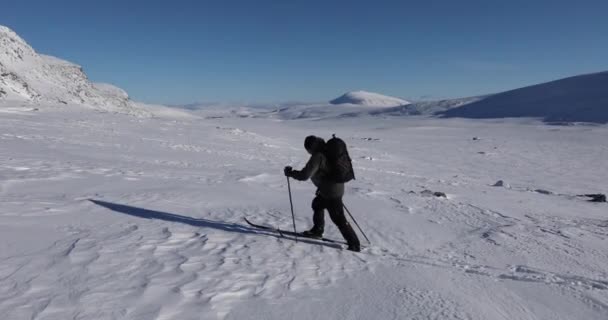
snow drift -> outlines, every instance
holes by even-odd
[[[478,119],[489,118],[531,117],[540,118],[547,122],[579,122],[608,123],[608,72],[601,72],[576,76],[513,90],[489,96],[478,101],[437,114],[443,117],[453,117],[474,118]]]
[[[405,105],[410,104],[408,101],[398,98],[382,95],[377,93],[362,91],[352,91],[354,92],[349,92],[329,102],[335,105],[345,104],[349,104],[365,106],[388,107],[393,107]]]

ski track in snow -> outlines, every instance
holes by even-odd
[[[336,120],[331,130],[339,131],[350,146],[358,179],[349,185],[345,201],[373,243],[361,255],[326,244],[300,239],[300,243],[268,231],[248,227],[241,218],[250,216],[255,222],[288,229],[291,225],[283,165],[303,166],[307,157],[301,146],[303,138],[312,132],[329,135],[323,121],[273,122],[264,119],[162,120],[93,113],[29,112],[7,113],[0,120],[0,228],[47,233],[38,240],[29,233],[16,235],[0,247],[0,313],[8,319],[206,319],[227,318],[233,308],[250,299],[281,300],[306,291],[326,289],[379,270],[403,270],[509,284],[534,284],[564,294],[586,311],[608,316],[607,229],[605,207],[570,198],[523,191],[546,185],[561,189],[554,194],[573,194],[580,189],[599,188],[608,176],[583,169],[608,150],[563,143],[568,149],[548,149],[554,135],[584,137],[589,133],[569,127],[558,133],[533,126],[445,121],[435,124],[421,120],[406,128],[389,122],[385,128],[364,120],[361,128]],[[441,288],[429,289],[407,287],[389,295],[392,299],[408,301],[410,319],[477,319],[482,317],[466,309]],[[310,225],[310,200],[314,190],[309,183],[293,183],[298,229]],[[513,188],[489,187],[502,174],[512,180]],[[505,139],[516,128],[539,139]],[[573,165],[583,176],[564,186],[576,173],[556,174]],[[327,237],[342,239],[327,217]],[[425,189],[446,192],[447,199],[424,195]],[[499,311],[508,304],[497,297],[489,298]],[[480,141],[470,141],[471,134],[494,135]],[[449,144],[448,155],[432,150]],[[595,141],[607,130],[598,126]],[[523,316],[532,312],[524,305],[519,311]],[[584,154],[590,155],[582,160],[568,154]],[[546,169],[536,175],[538,166]],[[32,242],[21,249],[21,242]],[[397,312],[390,318],[402,318]]]

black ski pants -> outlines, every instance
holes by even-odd
[[[344,214],[344,208],[342,198],[324,198],[318,195],[312,201],[314,231],[323,234],[325,223],[324,211],[327,210],[331,219],[338,228],[344,238],[347,242],[349,246],[354,246],[359,247],[360,243],[356,234],[352,227],[347,220]]]

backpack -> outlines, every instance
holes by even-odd
[[[346,144],[342,139],[338,138],[334,134],[330,140],[325,143],[324,154],[327,159],[328,168],[329,170],[328,175],[329,179],[337,183],[345,183],[356,178],[354,172],[352,165],[352,161],[349,155]]]

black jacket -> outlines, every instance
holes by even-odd
[[[311,152],[311,156],[304,168],[299,171],[295,170],[291,172],[290,176],[297,180],[304,181],[311,179],[314,185],[318,188],[317,193],[324,198],[332,199],[333,198],[341,198],[344,194],[344,183],[337,183],[329,179],[327,175],[328,169],[327,159],[323,153],[323,141],[321,140],[311,146],[309,152]]]

